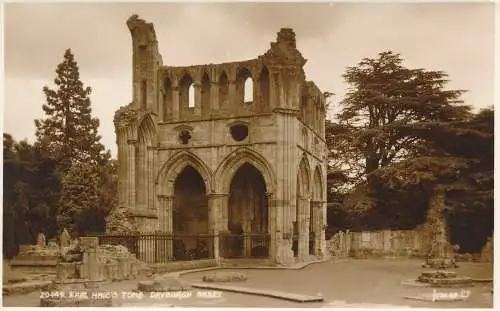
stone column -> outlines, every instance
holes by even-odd
[[[136,156],[135,158],[136,152],[136,140],[130,139],[128,141],[128,180],[129,198],[128,203],[129,201],[129,208],[134,208],[136,201],[136,183],[135,185],[136,177]]]
[[[165,97],[165,92],[163,89],[158,92],[158,120],[160,120],[162,122],[166,121],[165,118],[165,113],[166,109],[165,104],[166,106]]]
[[[319,214],[320,206],[320,202],[318,201],[311,201],[310,203],[310,207],[312,210],[312,215],[311,219],[310,219],[312,232],[314,233],[314,245],[313,254],[317,256],[318,254],[317,249],[318,251],[319,246],[318,242],[318,235],[320,235],[319,220],[320,216]]]
[[[252,104],[255,110],[253,111],[258,112],[262,112],[263,110],[264,105],[262,99],[261,92],[261,88],[260,79],[256,79],[253,83],[253,104]]]
[[[102,274],[101,272],[102,268],[98,264],[96,251],[99,244],[99,239],[96,237],[81,237],[80,240],[82,247],[84,251],[83,262],[81,268],[81,277],[88,280],[93,281],[102,281]]]
[[[199,116],[201,116],[202,110],[202,106],[201,108],[202,102],[202,89],[200,84],[199,83],[195,83],[194,85],[193,83],[194,89],[195,104],[194,109],[194,115]]]
[[[172,119],[173,121],[177,121],[180,120],[180,91],[178,86],[173,86],[172,89]]]
[[[242,103],[237,103],[236,99],[237,99],[236,81],[235,80],[231,80],[230,82],[229,80],[229,91],[227,103],[227,108],[230,112],[234,106]]]
[[[315,233],[316,248],[315,255],[321,257],[325,256],[326,252],[326,246],[325,233],[327,225],[326,219],[326,215],[327,201],[317,201],[317,209],[314,214],[317,214],[316,228]]]
[[[271,69],[270,74],[270,103],[271,109],[282,107],[283,107],[283,105],[282,101],[284,100],[282,92],[282,83],[281,76],[279,72]]]
[[[128,192],[130,191],[129,186],[130,186],[128,178],[129,168],[128,157],[128,153],[129,149],[127,141],[127,128],[120,128],[116,130],[118,150],[118,155],[117,153],[118,161],[118,201],[120,207],[130,206],[129,201],[129,196]]]
[[[295,217],[293,212],[297,199],[296,193],[297,189],[296,185],[298,156],[296,152],[297,140],[297,125],[296,110],[290,109],[275,109],[277,128],[282,137],[278,139],[278,143],[276,146],[276,155],[275,166],[277,181],[274,208],[276,212],[276,230],[279,234],[276,237],[276,242],[279,247],[276,251],[279,257],[277,260],[285,264],[295,260],[292,249],[293,221]]]
[[[159,195],[158,198],[160,204],[158,214],[159,212],[159,226],[161,232],[168,235],[166,240],[162,241],[162,245],[158,245],[159,249],[164,250],[165,255],[169,261],[173,258],[173,241],[171,237],[173,230],[172,220],[173,216],[173,205],[174,197],[166,195]]]
[[[145,182],[146,186],[145,193],[145,209],[150,210],[155,208],[154,203],[154,192],[155,186],[153,166],[154,164],[155,148],[147,146],[146,150],[145,173],[146,178]]]
[[[299,212],[299,219],[297,220],[299,229],[298,253],[301,260],[307,259],[309,255],[309,226],[310,218],[309,220],[310,200],[308,197],[299,197],[299,206],[297,207]]]
[[[228,194],[219,194],[213,193],[208,195],[209,221],[209,233],[213,238],[213,245],[210,245],[210,249],[212,257],[218,260],[221,257],[220,252],[220,244],[219,233],[227,228],[227,220],[224,216],[224,208],[228,209],[227,208]]]
[[[211,115],[215,113],[220,109],[219,96],[219,87],[217,83],[213,82],[211,82],[210,87],[210,113]]]
[[[277,209],[279,208],[278,202],[274,198],[274,194],[267,193],[268,205],[268,226],[270,235],[269,256],[273,260],[277,261],[278,257],[278,244],[277,246],[278,237],[281,241],[281,232],[280,227],[277,221],[278,214],[280,214]]]

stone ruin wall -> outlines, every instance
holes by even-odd
[[[162,229],[161,221],[168,222],[162,214],[171,205],[173,169],[186,156],[196,163],[207,185],[207,194],[224,194],[225,171],[232,162],[231,158],[245,157],[253,159],[252,163],[260,170],[274,195],[274,204],[287,205],[281,232],[291,232],[295,219],[296,183],[299,164],[305,159],[310,185],[306,188],[310,190],[317,188],[313,198],[324,207],[315,222],[318,227],[326,226],[326,145],[324,127],[326,112],[326,101],[324,95],[314,83],[306,80],[303,68],[306,61],[296,47],[295,34],[291,29],[283,28],[278,32],[276,42],[272,42],[269,50],[255,59],[237,62],[191,66],[168,66],[163,63],[153,25],[140,19],[133,15],[127,22],[132,36],[133,48],[133,102],[127,106],[120,108],[115,115],[118,152],[119,171],[119,205],[127,209],[139,231],[150,231]],[[236,124],[246,124],[249,129],[249,136],[241,141],[235,141],[229,132],[230,127]],[[244,83],[247,78],[251,78],[253,83],[253,99],[251,103],[244,103]],[[194,106],[190,107],[188,101],[189,88],[194,85]],[[189,146],[184,146],[179,137],[184,132],[190,135]],[[313,180],[317,174],[320,181]],[[221,215],[211,215],[216,218]]]

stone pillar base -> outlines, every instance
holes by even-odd
[[[284,239],[286,240],[281,240],[278,244],[277,250],[276,263],[282,265],[290,265],[295,263],[295,258],[293,253],[292,246],[293,241],[290,239]]]
[[[458,266],[454,260],[450,258],[428,258],[422,266],[422,267],[427,268],[439,269],[458,268]]]
[[[81,266],[81,262],[74,262],[70,263],[58,263],[56,267],[56,280],[64,280],[80,278],[81,277],[79,274]]]

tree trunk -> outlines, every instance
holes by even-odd
[[[424,225],[425,239],[424,250],[424,254],[427,254],[434,258],[445,258],[445,251],[448,240],[446,235],[447,229],[445,215],[444,216],[445,192],[443,188],[435,188],[430,199],[426,222]]]

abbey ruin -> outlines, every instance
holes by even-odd
[[[325,252],[326,207],[326,175],[327,153],[324,128],[326,109],[324,95],[313,82],[307,81],[303,68],[306,60],[297,49],[294,30],[282,28],[268,51],[254,59],[234,62],[176,67],[162,61],[153,24],[148,23],[134,15],[127,22],[133,41],[133,101],[116,112],[114,120],[118,147],[119,177],[119,206],[127,208],[129,216],[140,232],[164,232],[173,236],[174,240],[165,244],[167,256],[175,256],[178,248],[192,249],[190,236],[210,236],[208,256],[216,259],[234,254],[241,258],[260,256],[282,263],[321,257]],[[229,253],[223,250],[222,244],[230,247]]]

